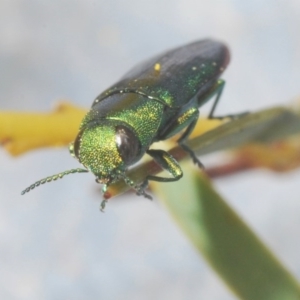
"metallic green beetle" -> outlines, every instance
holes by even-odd
[[[179,180],[183,174],[178,163],[167,151],[148,149],[155,142],[167,139],[186,128],[178,141],[179,145],[189,153],[195,163],[201,166],[200,162],[185,142],[192,131],[199,117],[199,108],[215,95],[216,97],[209,116],[211,118],[222,92],[225,82],[219,78],[229,62],[229,50],[223,43],[208,39],[199,41],[168,51],[149,60],[139,65],[126,74],[120,81],[100,94],[94,101],[90,110],[82,121],[77,138],[70,146],[70,153],[87,169],[75,169],[51,176],[37,182],[25,189],[22,194],[27,192],[43,183],[55,180],[71,173],[86,172],[91,171],[96,177],[97,182],[103,184],[103,193],[109,185],[118,180],[123,179],[127,184],[135,189],[138,195],[143,195],[148,198],[152,198],[144,192],[149,180],[168,182]],[[162,177],[149,175],[140,186],[136,185],[127,177],[126,172],[130,166],[139,161],[146,152],[164,169],[170,173],[173,177]],[[104,200],[102,207],[106,204]]]

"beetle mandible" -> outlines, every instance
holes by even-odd
[[[193,152],[185,143],[197,122],[199,115],[199,108],[215,95],[215,99],[208,118],[213,118],[213,114],[225,84],[224,80],[218,79],[230,61],[229,49],[223,43],[213,40],[205,39],[166,52],[140,64],[127,73],[122,79],[99,95],[94,101],[90,110],[84,118],[80,126],[78,135],[69,148],[70,152],[86,169],[74,169],[37,181],[22,192],[23,194],[44,183],[52,181],[71,173],[92,172],[96,177],[97,182],[103,184],[102,192],[105,192],[111,183],[122,179],[140,195],[151,198],[145,191],[149,180],[168,182],[179,180],[183,174],[179,164],[168,152],[161,150],[148,149],[155,142],[167,139],[185,129],[183,133],[177,142],[184,150],[188,152],[196,164],[203,166]],[[169,172],[172,177],[164,177],[149,175],[140,186],[129,179],[126,173],[129,167],[139,161],[144,154],[150,155],[161,167]],[[103,210],[106,200],[103,200],[101,206]]]

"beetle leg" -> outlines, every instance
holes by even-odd
[[[180,146],[187,152],[188,152],[192,159],[195,164],[198,165],[199,168],[204,169],[204,167],[200,160],[197,157],[193,151],[193,150],[188,147],[184,142],[186,141],[193,130],[198,120],[198,116],[197,114],[188,126],[185,131],[177,141]]]
[[[162,129],[160,134],[159,136],[159,140],[164,140],[175,135],[188,126],[189,126],[192,121],[195,120],[197,121],[199,117],[199,112],[198,107],[191,107],[191,108],[181,111]]]
[[[180,146],[187,152],[188,152],[193,160],[193,162],[199,166],[200,168],[204,168],[203,164],[200,161],[196,156],[192,150],[184,143],[186,141],[193,130],[199,118],[199,111],[197,107],[191,107],[191,108],[183,112],[176,117],[173,122],[169,124],[169,125],[165,130],[160,138],[162,139],[166,139],[171,136],[175,134],[180,130],[186,127],[185,131],[177,141]]]
[[[225,81],[221,79],[219,80],[218,80],[213,88],[207,97],[210,98],[216,95],[214,102],[208,117],[209,119],[218,118],[216,119],[224,118],[226,117],[214,117],[213,114],[221,96],[225,85]]]
[[[135,190],[137,195],[140,196],[142,196],[141,195],[150,200],[152,200],[152,197],[148,194],[145,191],[148,185],[147,182],[144,186],[144,182],[140,185],[135,185],[133,181],[128,177],[124,174],[122,175],[123,179],[127,185],[134,189]]]
[[[204,101],[206,101],[216,95],[213,105],[210,112],[208,116],[208,119],[217,119],[221,120],[226,118],[235,119],[244,116],[248,114],[248,112],[246,112],[235,114],[230,114],[222,116],[215,116],[213,115],[217,105],[221,97],[223,90],[225,86],[225,81],[221,79],[219,79],[213,87],[208,93],[205,98],[206,100]],[[203,99],[200,99],[199,99],[199,103],[201,101],[202,103]]]
[[[144,182],[140,185],[135,185],[133,181],[128,177],[124,174],[120,174],[120,176],[129,187],[133,188],[136,192],[136,194],[140,196],[141,195],[148,199],[152,200],[152,197],[144,191],[148,185],[148,182]],[[105,212],[105,208],[108,201],[107,199],[103,199],[101,203],[99,208],[101,212]],[[107,190],[108,186],[109,185],[105,184],[102,189],[102,193],[104,194]]]
[[[147,188],[149,180],[161,182],[171,182],[179,180],[183,175],[183,173],[179,164],[178,163],[169,153],[162,150],[151,149],[146,151],[156,162],[157,164],[170,173],[173,177],[163,177],[151,175],[148,175],[141,185],[139,186],[140,190],[138,193],[138,195],[141,191],[143,195],[145,189]]]
[[[149,195],[144,191],[147,186],[145,187],[144,187],[141,185],[135,185],[134,181],[133,181],[124,173],[120,173],[119,176],[119,178],[123,179],[126,185],[135,190],[138,196],[139,195],[143,195],[144,197],[149,199],[152,200],[152,197]],[[103,211],[107,202],[107,200],[105,199],[101,202],[100,209],[102,211]],[[102,192],[105,193],[107,189],[107,185],[104,185]]]
[[[183,173],[180,166],[173,156],[172,156],[167,152],[162,150],[150,149],[145,152],[148,154],[155,160],[157,164],[170,173],[173,177],[160,177],[151,175],[147,176],[147,178],[146,179],[155,181],[166,182],[176,181],[180,179],[182,177]]]

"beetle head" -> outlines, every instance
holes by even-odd
[[[47,177],[36,182],[22,191],[22,195],[43,184],[62,178],[66,175],[91,171],[96,177],[96,181],[104,184],[104,192],[108,185],[122,177],[128,185],[132,186],[133,184],[125,174],[127,167],[136,162],[140,157],[141,150],[140,143],[132,128],[128,125],[119,121],[113,120],[101,120],[103,121],[92,122],[85,125],[69,148],[71,155],[75,157],[84,165],[86,169],[79,168],[66,171]]]
[[[136,162],[139,157],[140,151],[140,144],[138,139],[132,128],[125,123],[119,121],[107,119],[101,119],[100,121],[88,123],[81,130],[73,143],[71,144],[69,149],[72,156],[76,157],[83,166],[84,166],[96,176],[96,181],[103,184],[108,184],[114,182],[120,177],[122,177],[128,166]]]

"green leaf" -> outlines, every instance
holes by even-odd
[[[174,218],[185,233],[198,250],[237,296],[242,299],[261,300],[292,300],[300,299],[300,289],[299,284],[241,219],[215,191],[209,181],[203,173],[190,168],[185,170],[183,179],[173,184],[166,183],[162,184],[155,183],[153,187]]]

